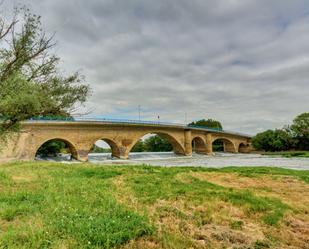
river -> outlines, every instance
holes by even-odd
[[[277,156],[267,156],[255,154],[239,154],[217,153],[213,156],[194,154],[190,157],[176,155],[171,152],[143,152],[139,153],[130,153],[130,160],[112,159],[109,153],[95,153],[89,154],[89,162],[98,164],[137,165],[143,164],[157,166],[196,166],[216,168],[231,166],[236,166],[240,167],[245,166],[261,166],[278,167],[303,170],[309,170],[309,158],[302,158],[298,157],[288,158]],[[68,162],[68,156],[62,156],[64,157],[50,158],[44,160],[53,161]]]

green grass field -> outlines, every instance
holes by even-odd
[[[253,167],[238,168],[232,167],[220,169],[192,168],[170,168],[143,166],[102,166],[90,164],[68,164],[39,162],[6,164],[0,166],[0,248],[288,248],[308,248],[309,240],[309,171],[298,171],[275,168]]]

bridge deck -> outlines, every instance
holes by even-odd
[[[173,128],[187,130],[187,129],[194,130],[204,131],[208,132],[225,134],[232,135],[240,136],[246,138],[251,138],[250,135],[238,132],[223,130],[215,128],[206,127],[189,125],[185,124],[177,123],[166,122],[156,121],[134,120],[118,119],[110,119],[86,118],[77,118],[71,119],[73,118],[61,119],[45,119],[47,118],[41,119],[32,119],[25,122],[34,124],[39,123],[37,124],[64,123],[87,124],[87,125],[91,124],[102,125],[120,125],[137,126],[152,127]]]

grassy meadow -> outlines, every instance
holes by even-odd
[[[238,168],[233,167],[218,169],[173,167],[173,168],[142,166],[102,166],[90,164],[68,164],[41,162],[18,163],[0,165],[0,248],[176,248],[309,248],[309,171],[299,171],[274,168],[254,167]]]

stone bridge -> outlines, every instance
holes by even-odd
[[[197,128],[180,125],[149,124],[135,123],[126,123],[108,122],[100,121],[96,122],[92,121],[30,121],[22,123],[21,133],[13,135],[0,152],[0,161],[5,162],[15,160],[34,160],[37,152],[41,145],[48,141],[57,139],[66,143],[70,149],[72,157],[80,161],[87,161],[89,152],[96,141],[102,140],[109,144],[111,148],[113,157],[124,159],[128,159],[130,151],[137,142],[146,134],[157,134],[167,139],[171,144],[175,153],[188,156],[192,155],[192,143],[196,153],[213,155],[212,147],[213,141],[220,140],[223,142],[225,152],[238,153],[245,153],[250,152],[251,148],[250,137],[246,135],[231,132],[221,131],[203,128]]]

